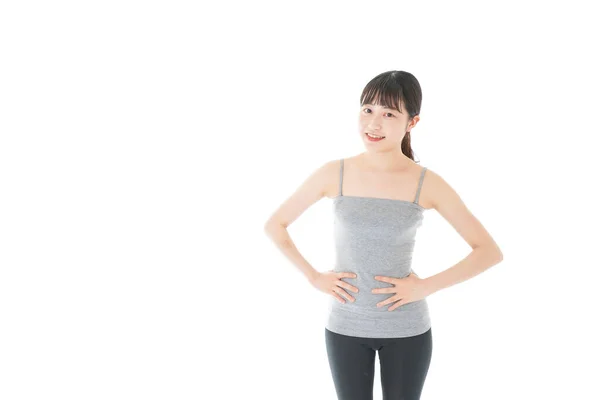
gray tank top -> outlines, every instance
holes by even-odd
[[[354,272],[358,277],[342,279],[360,289],[358,293],[348,292],[355,298],[355,302],[347,301],[343,304],[332,296],[325,327],[332,332],[350,336],[373,338],[394,338],[414,336],[424,333],[431,327],[429,311],[426,298],[400,306],[392,311],[387,310],[393,303],[378,308],[376,304],[392,296],[393,294],[375,294],[370,291],[375,288],[390,287],[394,285],[373,279],[377,275],[404,278],[410,274],[413,249],[417,230],[422,224],[425,208],[419,205],[418,201],[426,167],[422,169],[414,201],[354,196],[346,196],[342,194],[343,173],[343,159],[340,159],[339,195],[333,198],[335,250],[335,262],[333,270],[337,272]]]

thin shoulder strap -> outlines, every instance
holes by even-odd
[[[418,203],[418,201],[422,185],[424,177],[427,167],[423,167],[421,171],[419,182],[416,195],[414,202],[417,203]]]
[[[339,189],[339,195],[342,196],[342,190],[343,176],[344,158],[340,159],[340,164]]]

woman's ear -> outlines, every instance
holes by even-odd
[[[420,117],[421,116],[417,115],[413,117],[413,118],[409,124],[407,128],[411,128],[410,129],[414,128],[414,127],[420,119]]]

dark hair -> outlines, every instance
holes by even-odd
[[[404,104],[404,107],[408,113],[410,121],[414,116],[419,115],[422,101],[422,93],[420,85],[415,76],[408,72],[391,70],[380,74],[367,83],[360,97],[360,105],[369,104],[376,104],[402,112],[400,104]],[[413,152],[411,145],[410,130],[405,135],[402,141],[401,146],[402,153],[415,162]]]

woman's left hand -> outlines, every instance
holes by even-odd
[[[383,301],[377,304],[378,308],[394,302],[396,303],[387,309],[391,311],[405,304],[417,301],[426,298],[430,293],[429,289],[424,280],[420,278],[412,271],[411,274],[404,278],[398,278],[382,276],[375,276],[376,280],[393,284],[393,287],[377,288],[372,290],[372,293],[380,294],[393,293],[394,295]]]

